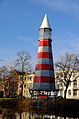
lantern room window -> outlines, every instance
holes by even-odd
[[[40,32],[40,37],[39,35],[40,39],[51,39],[51,30],[49,29],[44,28],[46,29],[41,29]]]
[[[47,39],[51,39],[51,31],[48,29],[44,29],[44,38]]]

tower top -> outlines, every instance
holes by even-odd
[[[43,28],[50,28],[51,29],[48,19],[47,15],[45,14],[43,21],[40,27],[40,29]]]

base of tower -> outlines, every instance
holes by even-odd
[[[32,90],[35,91],[55,91],[55,84],[53,83],[54,84],[46,83],[34,83]]]

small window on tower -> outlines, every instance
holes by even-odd
[[[39,35],[40,39],[42,39],[44,38],[44,29],[41,29],[40,32],[40,37]]]
[[[44,29],[44,38],[46,39],[50,38],[48,39],[51,39],[51,31],[48,29]]]

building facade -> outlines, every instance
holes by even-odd
[[[79,99],[79,76],[77,79],[73,80],[74,76],[74,74],[71,79],[71,81],[67,90],[66,98],[71,99]],[[65,87],[63,83],[56,80],[56,87],[58,90],[58,95],[64,97],[64,93]],[[78,73],[77,74],[78,76]]]
[[[23,83],[21,79],[21,75],[19,76],[18,89],[18,95],[20,95],[21,94],[22,86],[23,85],[22,97],[23,96],[27,98],[30,98],[31,97],[30,92],[29,90],[33,88],[34,77],[34,73],[30,73],[32,74],[29,73],[27,74],[25,74],[23,78]]]

